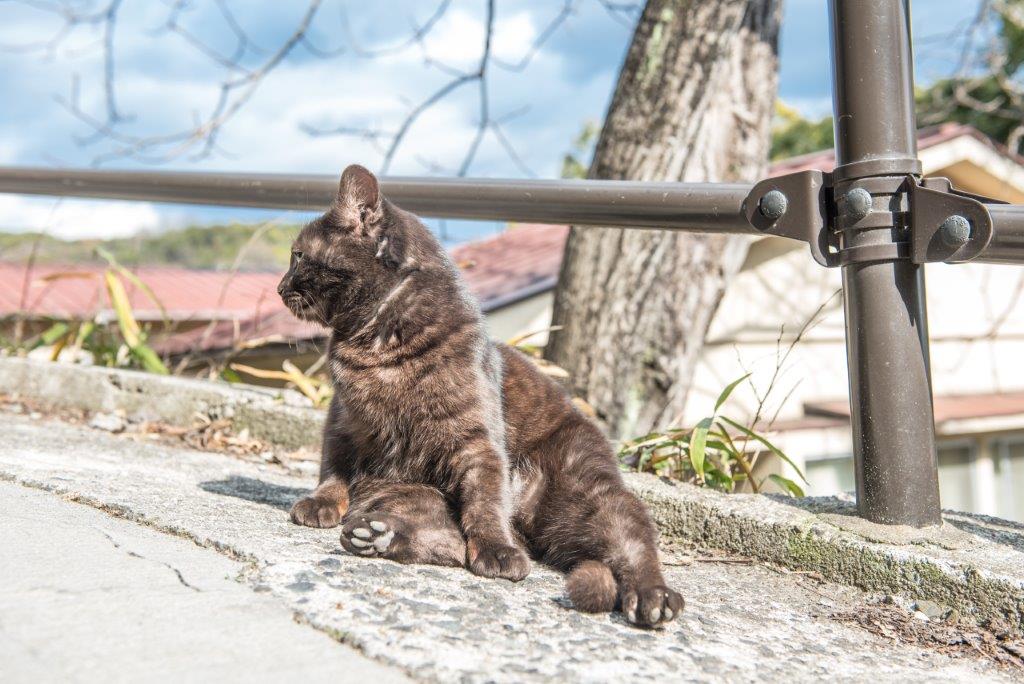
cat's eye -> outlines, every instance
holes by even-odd
[[[295,262],[298,262],[302,260],[303,256],[303,252],[297,250],[293,250],[292,252],[292,256]]]

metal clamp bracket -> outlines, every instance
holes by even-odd
[[[830,229],[828,208],[831,203],[831,180],[829,174],[816,170],[793,173],[763,180],[755,185],[743,203],[743,211],[749,223],[763,234],[794,239],[808,243],[813,259],[821,265],[828,267],[838,265],[838,241]]]
[[[1003,204],[1000,200],[955,190],[947,178],[919,178],[914,175],[877,176],[850,180],[835,180],[832,174],[812,169],[763,180],[755,185],[743,203],[743,212],[751,226],[762,233],[806,242],[815,261],[823,266],[833,267],[856,262],[908,259],[918,264],[936,262],[959,263],[971,260],[980,254],[992,239],[993,224],[985,204]],[[857,244],[850,236],[864,231],[875,231],[888,237],[877,243]]]
[[[947,178],[925,178],[920,185],[915,183],[909,184],[911,226],[911,260],[919,264],[933,262],[960,263],[968,261],[979,255],[991,241],[993,233],[993,223],[985,204],[1004,204],[1002,201],[955,190]]]

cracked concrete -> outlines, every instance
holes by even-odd
[[[280,468],[21,416],[3,416],[5,440],[0,445],[0,478],[52,493],[31,492],[32,497],[53,497],[52,492],[134,522],[117,521],[76,505],[56,518],[76,521],[86,514],[141,531],[137,523],[190,540],[166,556],[124,544],[123,530],[107,528],[114,540],[148,560],[130,558],[94,533],[91,542],[126,563],[173,599],[144,613],[151,616],[166,608],[189,629],[202,627],[187,602],[207,599],[208,587],[196,570],[211,562],[195,544],[222,552],[223,573],[242,582],[226,581],[250,598],[239,598],[236,609],[215,610],[219,617],[248,624],[236,614],[251,602],[268,601],[370,657],[421,679],[437,681],[615,681],[619,680],[768,681],[958,680],[1013,681],[1013,673],[976,659],[953,659],[925,649],[900,645],[829,617],[835,610],[855,610],[866,598],[860,591],[835,585],[806,585],[798,575],[784,575],[759,565],[693,562],[670,556],[667,577],[688,598],[687,612],[665,630],[643,631],[628,627],[618,615],[585,616],[567,608],[560,575],[539,567],[521,584],[479,579],[460,569],[402,565],[350,556],[341,551],[336,530],[314,530],[289,524],[286,507],[312,484],[312,477],[292,476]],[[21,649],[15,681],[56,675],[30,654],[64,643],[91,667],[101,667],[105,650],[125,655],[116,642],[87,647],[93,631],[82,626],[77,633],[42,616],[51,614],[68,621],[78,613],[69,603],[38,603],[32,591],[33,572],[0,565],[4,577],[15,577],[17,592],[4,591],[0,617],[5,631],[19,630],[18,646],[0,639],[0,649]],[[68,582],[93,582],[105,591],[105,610],[116,615],[132,598],[105,574],[94,572],[76,534],[64,534],[55,520],[30,533],[44,554],[28,566],[73,568]],[[258,642],[267,657],[326,640],[308,627],[304,632]],[[196,648],[228,650],[232,629],[224,629]],[[311,655],[283,678],[293,679],[321,662]],[[154,651],[145,651],[131,671],[139,675]],[[16,502],[0,510],[5,519],[26,509]],[[190,591],[167,569],[165,563],[202,591]],[[0,652],[0,669],[12,660]],[[354,672],[346,663],[333,672]],[[204,555],[196,560],[183,547]],[[9,604],[21,611],[13,619]]]
[[[165,567],[173,572],[181,585],[194,591],[202,591],[200,588],[187,581],[181,571],[176,567],[164,561],[154,560],[141,555],[134,551],[124,548],[111,534],[104,530],[98,529],[111,543],[116,549],[123,550],[125,554],[130,557],[157,563]]]
[[[268,596],[254,594],[245,579],[236,580],[249,566],[192,543],[17,484],[0,481],[0,680],[7,683],[51,681],[87,682],[278,681],[291,679],[299,671],[310,681],[406,681],[398,670],[378,664],[295,621],[288,607]]]

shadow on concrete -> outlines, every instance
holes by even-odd
[[[298,498],[309,493],[308,489],[291,487],[274,484],[253,478],[238,476],[232,476],[225,479],[201,482],[198,486],[205,491],[216,494],[238,498],[260,504],[271,506],[280,510],[287,511]]]
[[[1010,547],[1019,552],[1024,553],[1024,526],[1020,523],[979,514],[944,511],[943,518],[945,523],[961,530],[996,543]]]
[[[776,503],[791,507],[806,512],[814,514],[827,514],[855,518],[859,518],[856,504],[851,500],[840,499],[834,496],[807,496],[800,498],[795,498],[784,494],[774,493],[763,493],[759,495]]]

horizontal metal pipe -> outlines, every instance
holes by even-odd
[[[993,220],[993,236],[987,247],[974,261],[992,263],[1017,264],[1024,264],[1024,206],[1016,205],[994,205],[986,205]]]
[[[743,216],[742,203],[752,186],[739,184],[655,183],[624,181],[556,180],[519,180],[397,177],[381,179],[384,195],[404,208],[428,217],[686,230],[713,233],[756,233]],[[338,177],[323,175],[305,175],[85,170],[0,167],[0,193],[5,193],[319,211],[328,206],[336,193]]]

